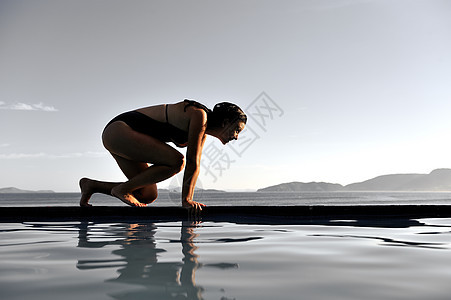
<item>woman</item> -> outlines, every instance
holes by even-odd
[[[84,178],[80,180],[81,195],[80,206],[90,206],[89,200],[93,193],[101,193],[114,196],[130,206],[146,206],[157,198],[157,183],[171,177],[179,172],[185,167],[182,190],[182,206],[199,212],[204,205],[193,200],[194,189],[200,170],[200,163],[201,155],[207,134],[216,137],[224,144],[238,138],[238,134],[244,129],[247,119],[243,111],[237,106],[231,103],[225,102],[215,105],[212,111],[203,105],[193,100],[185,100],[174,104],[166,104],[147,107],[124,113],[116,117],[107,124],[102,135],[103,144],[116,161],[129,181],[123,182],[105,182]],[[179,147],[187,147],[186,156],[186,168],[184,156],[174,148],[166,143],[173,142]]]

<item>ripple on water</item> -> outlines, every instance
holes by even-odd
[[[21,223],[0,224],[0,289],[7,299],[78,299],[82,297],[92,299],[141,299],[146,298],[163,299],[183,296],[187,299],[299,299],[299,295],[306,299],[448,299],[451,268],[448,264],[451,241],[451,219],[424,219],[386,227],[376,222],[377,227],[351,220],[335,220],[330,224],[290,225],[252,225],[228,223],[212,223],[194,224],[183,222],[159,223],[144,222],[138,223]]]

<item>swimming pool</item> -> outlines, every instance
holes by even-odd
[[[1,299],[185,299],[347,299],[449,299],[451,290],[451,218],[427,218],[406,220],[393,219],[382,222],[361,222],[352,219],[314,220],[304,224],[285,224],[273,225],[224,222],[210,222],[199,223],[187,221],[151,222],[140,220],[136,222],[91,222],[85,221],[0,223],[0,287]]]

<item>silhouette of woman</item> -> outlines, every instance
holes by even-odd
[[[81,195],[80,206],[90,206],[89,201],[93,193],[101,193],[113,196],[131,206],[144,206],[155,201],[158,195],[157,188],[157,183],[173,176],[185,168],[182,189],[182,206],[198,213],[205,205],[193,200],[194,189],[200,170],[200,163],[201,155],[207,134],[216,137],[224,144],[238,137],[239,133],[244,129],[247,119],[245,113],[235,104],[224,102],[216,104],[212,110],[194,100],[186,100],[176,103],[151,106],[124,113],[111,120],[104,129],[102,137],[104,146],[111,154],[129,181],[122,182],[107,182],[84,178],[80,180]],[[186,158],[174,148],[166,143],[172,142],[179,147],[187,147]]]

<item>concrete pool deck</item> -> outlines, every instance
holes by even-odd
[[[451,205],[371,205],[321,206],[212,206],[204,208],[198,220],[205,222],[211,221],[216,222],[228,222],[252,224],[302,224],[332,222],[342,222],[348,220],[359,220],[367,223],[382,222],[389,220],[405,221],[423,218],[440,218],[451,217]],[[182,221],[191,219],[187,210],[180,207],[155,207],[150,206],[145,208],[106,206],[80,207],[72,206],[59,206],[49,207],[38,206],[36,207],[0,207],[0,222],[35,222],[90,221],[94,222],[145,221],[152,222],[175,221]]]

